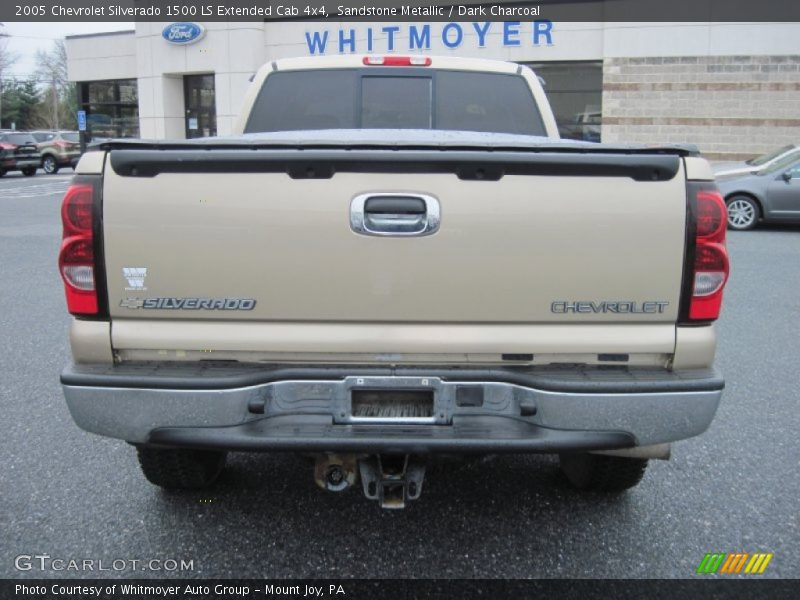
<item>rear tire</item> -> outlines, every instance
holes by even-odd
[[[642,479],[648,463],[647,459],[630,458],[591,454],[563,454],[559,456],[561,469],[573,487],[583,490],[593,490],[611,492],[619,492],[636,486]]]
[[[753,198],[743,195],[736,195],[729,198],[726,203],[727,209],[727,213],[728,227],[733,230],[750,230],[756,227],[761,216],[761,211],[759,205]]]
[[[43,159],[42,164],[43,171],[47,174],[57,174],[59,170],[59,166],[55,158],[55,157],[48,155]]]
[[[27,177],[31,177],[35,175],[38,168],[34,167],[27,167],[22,169],[22,171],[23,175]]]
[[[7,170],[3,168],[0,168],[0,177],[3,177],[7,172]]]
[[[145,446],[137,447],[139,464],[144,475],[152,483],[165,489],[182,490],[200,489],[210,486],[219,476],[224,468],[227,454],[220,451],[216,451],[170,448],[156,448]]]

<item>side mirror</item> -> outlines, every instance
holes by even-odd
[[[784,181],[788,183],[792,180],[793,176],[791,171],[786,171],[781,174],[781,177]]]

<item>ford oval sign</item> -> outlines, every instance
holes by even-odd
[[[167,25],[162,32],[162,37],[168,42],[174,44],[184,45],[193,43],[201,39],[205,34],[205,28],[197,23],[187,22],[178,22]]]

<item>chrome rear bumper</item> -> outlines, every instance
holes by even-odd
[[[249,450],[294,450],[370,452],[550,452],[576,450],[604,450],[659,444],[696,436],[707,429],[719,405],[723,383],[713,371],[700,372],[696,379],[685,377],[655,379],[625,371],[615,380],[613,371],[604,370],[598,378],[581,380],[566,371],[561,389],[552,375],[514,370],[402,369],[339,368],[335,369],[296,368],[270,371],[261,383],[250,369],[244,379],[231,375],[229,387],[213,368],[194,372],[183,380],[173,374],[142,375],[137,379],[124,369],[110,367],[101,373],[67,369],[61,379],[69,410],[78,425],[88,431],[137,443]],[[367,418],[353,416],[351,398],[356,390],[427,390],[433,395],[433,413],[427,418]]]

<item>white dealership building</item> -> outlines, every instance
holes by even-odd
[[[340,22],[301,20],[290,21],[165,23],[137,22],[131,31],[67,37],[68,76],[77,86],[81,108],[86,110],[93,135],[176,139],[229,134],[251,76],[262,64],[285,57],[340,54],[428,54],[502,59],[530,65],[543,79],[563,136],[608,141],[695,143],[710,158],[740,158],[800,140],[800,23],[601,23],[553,22],[535,19],[526,21],[488,22]]]

